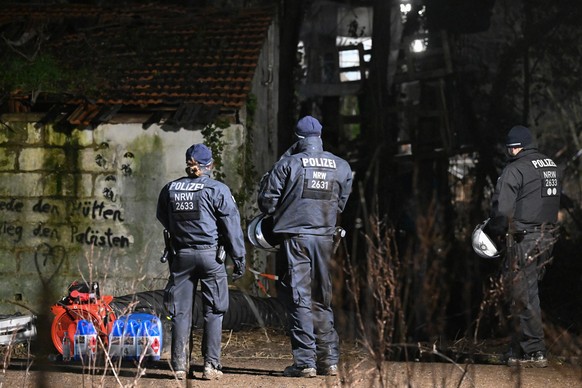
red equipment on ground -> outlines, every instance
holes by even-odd
[[[83,281],[75,281],[68,287],[68,295],[51,307],[51,312],[55,315],[51,328],[51,335],[53,343],[56,349],[63,355],[63,359],[70,359],[75,355],[74,351],[75,337],[78,325],[80,321],[86,321],[91,322],[95,329],[104,346],[107,347],[108,337],[116,318],[115,314],[110,305],[114,297],[109,295],[101,296],[98,283],[96,282],[89,284]],[[97,344],[89,344],[89,346],[96,347]]]

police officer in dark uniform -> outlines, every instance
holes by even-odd
[[[514,324],[512,336],[512,347],[507,361],[509,366],[540,367],[547,367],[547,360],[538,290],[538,284],[551,257],[553,246],[557,237],[557,219],[559,208],[561,185],[560,172],[552,159],[539,152],[534,144],[530,130],[523,126],[514,126],[509,132],[506,139],[506,146],[510,159],[498,179],[493,197],[490,218],[486,231],[489,235],[500,240],[506,240],[507,249],[503,269],[504,279],[508,281],[509,297]]]
[[[170,276],[166,290],[166,300],[172,320],[171,364],[179,379],[185,379],[189,368],[189,338],[191,329],[193,302],[199,280],[201,285],[204,321],[202,347],[202,354],[204,361],[203,379],[217,379],[222,376],[220,359],[223,317],[229,306],[228,284],[226,271],[222,256],[218,254],[219,235],[227,253],[233,258],[234,268],[232,277],[234,281],[243,276],[245,269],[245,250],[243,233],[241,228],[239,211],[228,187],[210,177],[213,160],[211,152],[204,144],[193,144],[186,152],[187,176],[181,178],[166,184],[159,194],[157,209],[157,218],[170,233],[172,253],[170,260]]]
[[[308,115],[297,122],[295,135],[299,138],[262,179],[258,196],[259,210],[273,218],[273,231],[284,238],[276,257],[279,264],[283,263],[284,273],[280,273],[278,294],[288,310],[291,342],[294,364],[285,369],[284,376],[303,377],[314,377],[318,374],[336,376],[339,357],[339,338],[334,326],[334,315],[331,307],[332,287],[328,263],[333,253],[333,234],[336,228],[337,214],[343,211],[351,191],[352,173],[350,166],[346,161],[324,150],[320,136],[322,127],[318,120]]]

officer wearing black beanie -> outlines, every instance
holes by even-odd
[[[513,127],[508,133],[506,139],[506,148],[522,148],[529,145],[533,142],[531,133],[529,129],[523,126],[519,125]]]
[[[557,217],[559,209],[561,186],[561,179],[558,168],[553,160],[539,151],[534,143],[531,131],[526,127],[519,125],[512,128],[507,135],[505,143],[509,157],[508,163],[498,179],[493,196],[489,222],[486,229],[487,234],[498,241],[505,241],[506,247],[505,258],[502,271],[513,320],[512,331],[512,345],[507,361],[508,366],[547,367],[547,360],[538,290],[538,284],[551,257],[553,246],[557,237]]]

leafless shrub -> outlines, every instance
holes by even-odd
[[[391,379],[386,369],[386,361],[416,361],[428,359],[453,363],[461,372],[458,383],[472,379],[467,374],[467,366],[460,365],[441,350],[441,341],[446,335],[446,309],[451,293],[447,263],[450,242],[446,240],[434,201],[424,214],[416,218],[416,233],[412,249],[399,252],[398,232],[390,223],[382,220],[372,211],[368,212],[368,217],[358,230],[365,230],[360,237],[364,248],[353,251],[344,261],[345,282],[353,311],[357,340],[374,361],[374,372],[379,386],[390,386]],[[349,379],[350,373],[343,373]],[[443,384],[435,381],[435,385]]]
[[[359,274],[361,269],[348,262],[346,270],[349,276],[348,285],[348,290],[354,297],[355,318],[361,335],[361,344],[376,361],[376,365],[379,371],[392,342],[396,326],[404,325],[401,315],[396,315],[401,309],[399,297],[399,285],[398,281],[400,264],[393,258],[397,257],[393,254],[394,246],[392,239],[386,236],[387,232],[380,223],[371,221],[370,226],[373,234],[366,237],[367,246],[366,251],[365,271],[366,275],[363,282]]]

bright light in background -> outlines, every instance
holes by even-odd
[[[420,53],[426,51],[427,47],[427,44],[425,39],[416,39],[411,42],[410,46],[410,50],[415,53]]]
[[[405,0],[400,5],[400,12],[404,14],[406,14],[411,11],[412,7],[412,5]]]
[[[359,53],[357,49],[343,50],[339,49],[339,58],[340,81],[344,82],[361,80],[361,73],[359,70],[349,71],[341,71],[341,69],[350,68],[356,68],[361,66]],[[372,45],[372,41],[371,37],[365,37],[357,38],[345,36],[338,36],[336,39],[336,47],[341,48],[347,46],[355,46],[359,44],[363,45],[365,51],[370,52]],[[406,0],[401,0],[399,8],[404,22],[407,16],[423,16],[426,11],[426,6],[416,6],[413,11],[413,3],[416,4],[416,1]],[[412,41],[410,44],[409,50],[414,53],[421,53],[427,51],[428,40],[424,38],[420,38]],[[365,54],[363,59],[366,63],[370,61],[370,54]],[[421,27],[420,33],[426,32]],[[410,14],[414,11],[414,15]]]
[[[357,67],[361,66],[359,54],[358,50],[341,50],[339,53],[339,67],[342,68]],[[359,38],[337,37],[336,44],[338,47],[345,46],[362,44],[365,51],[366,50],[370,50],[372,46],[372,39],[369,37]],[[360,71],[341,72],[341,82],[352,81],[356,81],[361,79],[361,75]],[[364,61],[370,61],[370,55],[368,54],[364,54]]]
[[[408,15],[412,10],[412,4],[408,1],[410,0],[401,0],[401,3],[399,7],[401,16],[401,19],[402,23],[405,23],[407,19]]]
[[[298,59],[301,67],[305,67],[306,66],[305,59],[305,46],[303,41],[299,41],[298,44],[297,49],[297,53],[299,57]]]

